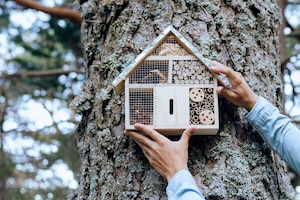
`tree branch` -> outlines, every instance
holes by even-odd
[[[53,16],[61,18],[65,18],[70,20],[78,24],[81,24],[82,19],[81,17],[81,13],[77,11],[75,11],[69,8],[56,6],[57,7],[47,7],[42,5],[35,1],[31,0],[13,0],[13,1],[22,6],[44,12]]]
[[[53,69],[55,70],[51,70],[35,71],[23,71],[17,72],[12,74],[4,73],[0,76],[0,78],[5,78],[22,77],[33,77],[44,76],[59,75],[63,75],[68,74],[74,72],[80,74],[84,74],[85,72],[81,70],[69,70],[57,69]]]

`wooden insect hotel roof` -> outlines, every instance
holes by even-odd
[[[112,84],[115,88],[116,92],[119,94],[123,92],[125,79],[136,70],[147,57],[153,53],[162,42],[171,36],[186,50],[182,52],[183,54],[187,51],[194,56],[202,62],[205,67],[209,68],[210,64],[197,50],[171,25],[170,25],[140,54],[137,57],[132,63],[125,68],[124,69],[120,75],[114,80]],[[162,51],[158,54],[163,56],[163,54],[166,53]]]

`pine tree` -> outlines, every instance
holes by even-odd
[[[280,76],[278,49],[279,51],[278,32],[280,17],[280,10],[275,1],[180,1],[142,1],[138,0],[130,1],[100,1],[91,0],[79,2],[83,18],[81,31],[87,79],[81,92],[73,101],[72,105],[82,116],[82,120],[77,130],[78,136],[78,145],[80,152],[82,164],[80,176],[80,184],[77,195],[77,199],[166,199],[165,189],[166,183],[149,164],[136,144],[123,134],[124,126],[124,94],[120,96],[115,93],[112,83],[114,79],[153,39],[171,24],[186,38],[206,57],[223,63],[241,73],[254,91],[282,109],[281,94],[282,88]],[[285,163],[266,145],[255,131],[243,118],[244,110],[234,106],[220,96],[220,130],[218,136],[195,136],[191,138],[189,157],[189,168],[202,192],[210,199],[289,199],[293,194],[289,179],[285,171]]]

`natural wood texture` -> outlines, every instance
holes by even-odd
[[[163,134],[181,135],[183,129],[195,124],[199,130],[193,134],[206,134],[217,134],[219,126],[218,98],[216,93],[211,92],[217,88],[217,80],[205,65],[203,65],[202,60],[194,56],[198,54],[191,45],[187,41],[182,39],[184,37],[172,27],[169,27],[159,36],[129,65],[124,70],[113,82],[116,89],[119,90],[120,80],[125,79],[125,129],[134,129],[134,123],[142,123],[160,131]],[[152,95],[148,94],[149,90],[153,91]]]
[[[159,87],[155,89],[156,93],[155,95],[156,99],[155,116],[156,123],[155,125],[159,128],[163,128],[174,129],[176,125],[177,126],[181,127],[188,126],[189,124],[189,96],[188,92],[189,92],[188,88],[184,88],[179,86],[176,87],[168,86],[166,87]],[[172,115],[170,112],[170,100],[172,99],[174,103],[173,106],[173,110],[174,108]]]
[[[124,124],[125,97],[115,93],[111,83],[141,52],[154,39],[169,25],[171,24],[207,58],[217,60],[240,72],[255,92],[265,97],[276,105],[281,105],[280,98],[281,88],[279,62],[279,51],[278,32],[280,16],[280,10],[274,1],[223,1],[219,0],[185,1],[177,1],[165,0],[161,1],[119,0],[110,0],[104,1],[91,0],[82,2],[81,7],[83,16],[82,27],[82,39],[85,58],[85,65],[88,78],[81,92],[72,104],[82,116],[82,121],[77,130],[78,134],[78,144],[82,163],[79,188],[77,194],[77,199],[167,199],[165,191],[166,183],[149,164],[141,151],[135,143],[123,134]],[[274,154],[255,131],[244,119],[245,110],[237,108],[224,99],[220,97],[220,130],[217,136],[192,136],[190,145],[188,165],[200,189],[208,199],[291,199],[293,192],[283,161]]]

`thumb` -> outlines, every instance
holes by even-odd
[[[196,127],[190,127],[186,129],[185,130],[182,135],[179,141],[182,143],[186,144],[187,146],[189,142],[189,140],[190,138],[197,129]]]

